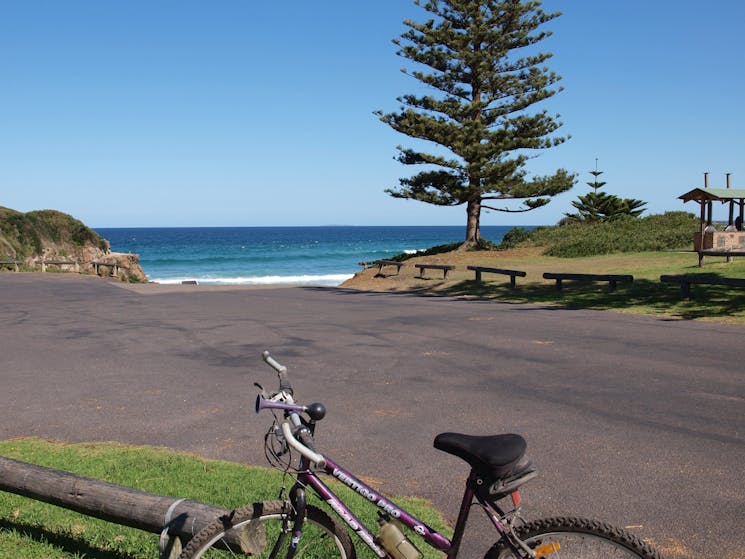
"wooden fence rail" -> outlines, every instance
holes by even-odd
[[[0,456],[0,490],[45,502],[104,520],[161,535],[161,558],[177,557],[180,552],[181,545],[190,539],[207,524],[230,511],[201,502],[154,494],[58,470],[31,464]],[[240,547],[246,543],[233,540],[233,544]]]
[[[475,272],[475,282],[478,284],[482,283],[482,273],[489,273],[505,275],[510,275],[510,284],[512,288],[516,288],[516,276],[522,277],[526,277],[527,273],[523,271],[507,269],[503,269],[479,266],[467,266],[467,269]]]
[[[94,268],[95,274],[100,276],[100,268],[104,267],[108,267],[112,269],[114,277],[119,275],[119,269],[122,267],[117,263],[113,263],[96,261],[92,261],[91,264]]]
[[[14,260],[4,260],[0,261],[0,267],[5,266],[12,266],[15,272],[19,272],[19,265],[22,265],[23,263],[22,261]]]
[[[563,280],[583,281],[594,282],[609,282],[609,291],[614,292],[617,287],[617,283],[633,283],[633,275],[621,274],[595,274],[573,273],[557,273],[547,272],[543,274],[543,279],[552,279],[556,280],[556,285],[557,289],[562,289],[562,284]]]
[[[76,273],[80,271],[79,261],[65,260],[45,260],[41,260],[36,262],[40,262],[42,272],[47,272],[47,266],[51,265],[60,267],[65,266],[73,266]]]

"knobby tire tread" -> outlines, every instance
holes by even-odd
[[[553,532],[568,532],[583,533],[604,538],[620,545],[636,554],[641,559],[663,559],[659,552],[641,539],[627,531],[602,521],[576,517],[552,517],[543,519],[534,520],[516,528],[516,532],[522,540]],[[501,542],[497,542],[488,552],[484,559],[497,559],[504,546]]]

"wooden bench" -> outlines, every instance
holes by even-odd
[[[77,261],[61,260],[41,260],[41,271],[46,273],[46,268],[51,265],[56,266],[74,266],[75,271],[79,273],[79,264]]]
[[[19,272],[19,265],[23,263],[22,261],[12,260],[2,260],[4,261],[0,261],[0,266],[11,266],[13,267],[15,272]]]
[[[494,268],[478,266],[468,266],[467,269],[475,272],[475,282],[479,285],[482,281],[482,273],[489,273],[506,275],[510,275],[510,284],[512,288],[516,288],[516,276],[522,277],[526,277],[526,272],[522,271],[505,269]]]
[[[733,287],[745,287],[745,278],[729,278],[706,274],[692,274],[690,275],[660,275],[660,281],[667,283],[679,283],[681,290],[681,299],[690,299],[691,295],[690,285],[695,284],[722,285]]]
[[[730,262],[732,257],[739,256],[745,256],[745,251],[739,250],[702,250],[698,251],[699,261],[699,267],[703,267],[704,256],[723,256],[727,258],[726,262]]]
[[[114,277],[119,275],[120,264],[116,263],[111,263],[94,261],[90,263],[93,265],[96,275],[100,275],[99,272],[101,267],[108,267],[112,268]]]
[[[633,275],[605,274],[587,274],[565,273],[555,273],[547,272],[543,274],[543,279],[555,279],[557,289],[562,289],[562,280],[585,281],[593,282],[604,281],[609,282],[609,291],[615,291],[618,282],[629,283],[633,282]]]
[[[447,277],[448,272],[455,269],[455,265],[435,264],[415,264],[414,266],[419,269],[419,277],[424,279],[424,271],[427,269],[434,269],[443,271],[443,278]]]
[[[382,275],[382,270],[384,266],[395,266],[397,269],[396,273],[398,274],[400,272],[400,268],[406,263],[402,262],[393,260],[382,259],[380,260],[373,261],[373,265],[378,265],[378,275]]]

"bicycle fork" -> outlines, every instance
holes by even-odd
[[[306,497],[304,488],[300,484],[295,484],[292,488],[289,495],[289,501],[292,509],[283,521],[282,531],[271,552],[268,559],[280,559],[278,555],[287,537],[291,537],[291,542],[284,559],[293,559],[302,534],[302,530],[306,514]]]

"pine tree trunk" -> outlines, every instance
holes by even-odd
[[[477,245],[481,245],[480,226],[480,222],[481,202],[480,198],[469,200],[467,207],[467,227],[464,247]]]

